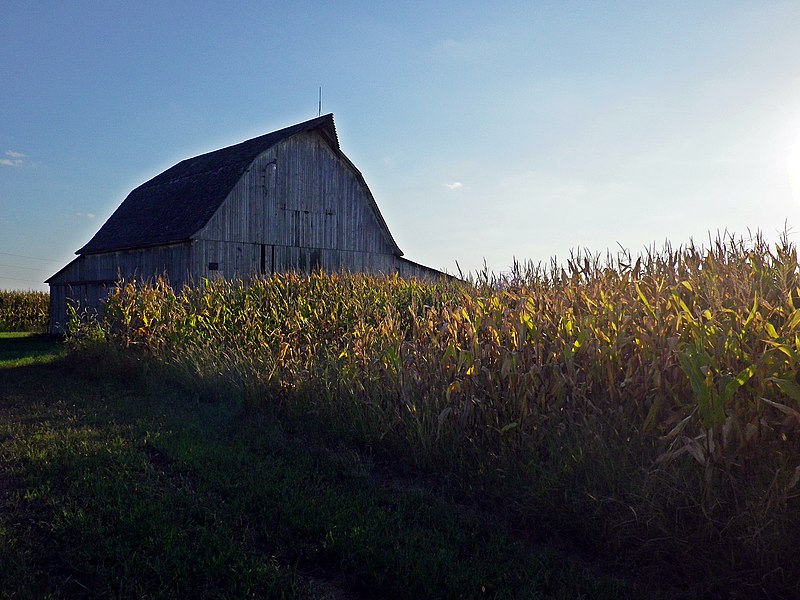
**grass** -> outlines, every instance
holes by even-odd
[[[342,445],[335,445],[277,418],[276,412],[247,407],[235,398],[205,398],[179,389],[151,375],[133,371],[118,379],[79,356],[69,355],[52,339],[3,336],[0,345],[0,597],[220,597],[309,598],[385,597],[400,598],[581,598],[656,597],[654,586],[640,587],[571,557],[548,542],[517,534],[502,521],[385,468],[370,455]]]
[[[0,368],[10,368],[50,362],[57,360],[64,355],[64,349],[58,337],[44,334],[34,334],[27,332],[0,332]]]

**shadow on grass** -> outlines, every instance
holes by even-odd
[[[165,470],[147,458],[154,440],[171,436],[169,425],[180,427],[179,417],[162,398],[146,398],[116,381],[86,376],[80,360],[65,353],[59,341],[6,339],[0,341],[4,351],[37,348],[51,360],[0,368],[0,540],[0,597],[210,597],[298,597],[297,583],[291,570],[278,566],[272,556],[255,552],[247,545],[246,530],[216,498],[196,491],[193,481],[182,472]]]
[[[44,362],[51,362],[65,355],[65,346],[62,337],[47,334],[18,332],[0,332],[0,369]]]
[[[310,597],[294,573],[307,571],[347,592],[343,597],[442,598],[485,597],[630,597],[630,590],[622,583],[592,571],[547,547],[530,547],[459,506],[423,491],[387,486],[371,480],[361,464],[332,454],[328,447],[286,431],[272,414],[254,414],[235,402],[206,401],[174,388],[143,383],[139,377],[133,386],[103,374],[96,361],[60,353],[56,344],[51,362],[0,369],[0,454],[8,458],[4,467],[8,488],[0,491],[0,506],[8,507],[0,519],[8,544],[0,548],[0,589],[16,589],[21,597],[116,595],[145,596]]]

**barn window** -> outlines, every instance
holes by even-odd
[[[261,243],[260,248],[260,273],[265,275],[266,269],[266,245]]]
[[[270,184],[274,185],[275,183],[277,168],[277,159],[274,159],[265,165],[262,174],[262,193],[264,198],[268,198]]]
[[[217,262],[209,262],[208,265],[208,269],[211,271],[218,271],[219,269],[219,263]]]

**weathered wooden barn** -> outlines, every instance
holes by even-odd
[[[181,286],[217,276],[232,277],[296,270],[304,273],[316,268],[332,271],[371,272],[430,278],[444,275],[440,272],[405,259],[392,236],[360,171],[341,151],[333,119],[329,114],[212,152],[184,160],[133,190],[73,261],[47,280],[50,286],[50,331],[62,331],[69,300],[76,300],[83,306],[98,307],[107,290],[122,277],[148,278],[165,274],[173,285]]]

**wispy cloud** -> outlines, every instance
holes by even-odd
[[[93,220],[94,219],[96,215],[93,213],[88,213],[79,212],[75,213],[78,218],[89,220]]]
[[[456,181],[457,182],[447,183],[443,183],[444,187],[446,187],[451,190],[455,190],[463,188],[463,183]]]
[[[5,166],[13,167],[17,167],[23,165],[27,157],[28,156],[24,154],[14,150],[9,150],[4,153],[7,158],[0,158],[0,165]]]
[[[469,50],[469,46],[463,41],[459,41],[450,38],[439,41],[439,49],[448,54],[453,55],[462,55]]]

